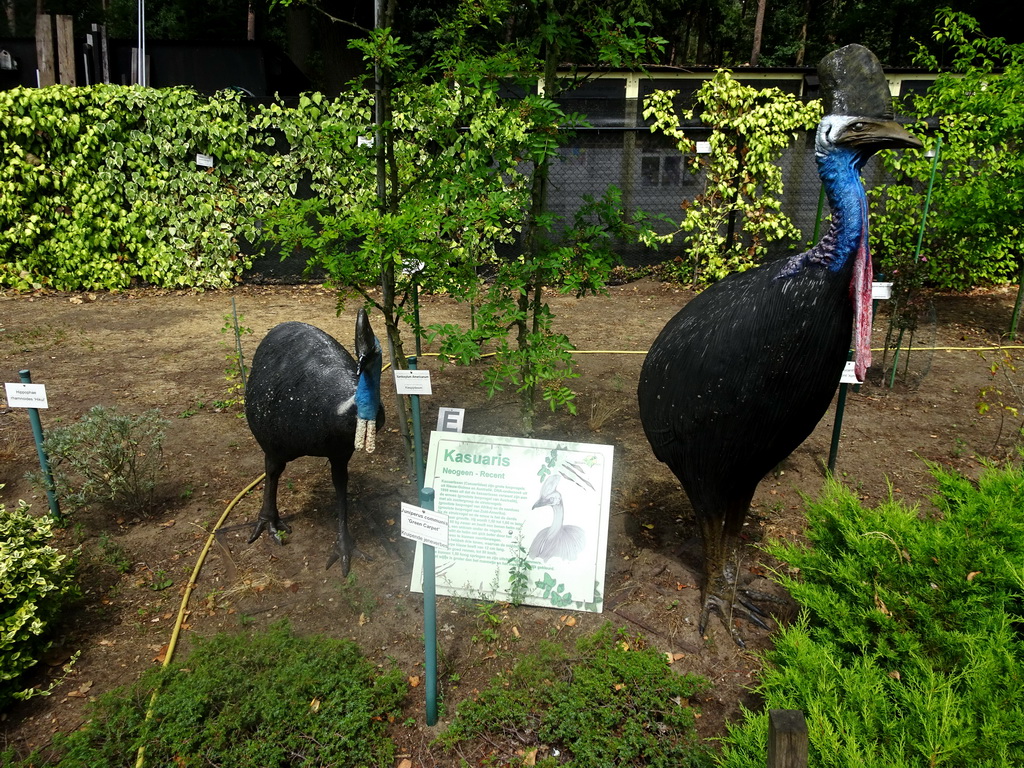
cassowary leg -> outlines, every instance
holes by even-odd
[[[264,488],[263,501],[254,530],[248,541],[250,544],[255,542],[265,529],[278,544],[283,544],[280,532],[291,533],[291,528],[280,519],[276,501],[280,476],[283,472],[287,462],[265,455],[265,470],[266,476]]]
[[[734,621],[735,618],[745,619],[766,630],[771,627],[763,620],[768,616],[751,600],[768,597],[739,587],[739,534],[745,516],[734,516],[727,520],[703,518],[700,525],[704,544],[705,566],[704,600],[698,624],[701,635],[705,634],[711,611],[717,612],[738,646],[745,647],[745,643]]]
[[[331,460],[332,478],[337,497],[338,535],[334,550],[328,560],[326,568],[330,568],[335,562],[340,562],[342,577],[347,577],[349,573],[352,555],[367,560],[373,560],[370,556],[360,551],[355,545],[348,528],[347,517],[348,510],[347,497],[348,472],[347,467],[349,455],[343,459]]]

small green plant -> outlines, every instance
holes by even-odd
[[[128,553],[123,546],[116,542],[112,541],[110,537],[106,532],[102,532],[98,538],[99,559],[103,562],[114,567],[120,574],[126,574],[132,570],[132,561]]]
[[[511,604],[517,607],[523,604],[529,594],[531,565],[528,553],[523,544],[522,532],[520,531],[511,556],[507,561],[509,566],[508,577],[508,593]]]
[[[179,414],[178,418],[185,419],[189,418],[195,415],[197,412],[205,407],[205,402],[197,400],[190,406]]]
[[[594,634],[580,639],[573,650],[545,641],[536,652],[521,659],[514,668],[496,677],[476,699],[462,702],[452,722],[435,743],[451,751],[464,742],[479,738],[500,751],[494,756],[500,765],[533,748],[557,749],[561,754],[538,757],[536,765],[583,767],[602,766],[668,768],[711,766],[710,754],[701,744],[694,727],[695,711],[690,701],[709,685],[697,677],[676,674],[668,665],[665,656],[635,636],[607,624]]]
[[[477,608],[477,622],[479,626],[479,632],[471,638],[473,643],[484,642],[490,644],[500,639],[500,627],[503,621],[503,617],[498,612],[500,604],[492,602],[488,603],[480,603]]]
[[[989,371],[993,378],[993,383],[979,389],[976,409],[981,416],[994,409],[999,416],[1000,426],[995,442],[995,446],[999,445],[1005,429],[1007,417],[1011,418],[1017,425],[1014,431],[1016,441],[1022,438],[1022,427],[1020,423],[1021,409],[1024,405],[1024,386],[1016,380],[1017,366],[1010,352],[1006,348],[1001,348],[996,359],[989,364]],[[994,383],[997,378],[1002,380],[1001,384]],[[979,353],[984,361],[985,356],[983,352]]]
[[[159,569],[153,573],[149,588],[154,591],[163,591],[173,586],[173,580],[167,572],[161,569]]]
[[[31,697],[44,691],[23,690],[19,684],[23,674],[37,664],[40,657],[52,644],[51,634],[53,625],[67,603],[77,595],[73,574],[73,562],[50,544],[53,522],[49,517],[33,517],[24,501],[10,511],[0,503],[0,711],[14,699]]]
[[[156,482],[162,464],[162,448],[167,422],[161,418],[159,410],[153,409],[137,416],[120,413],[116,408],[94,406],[79,422],[51,430],[43,444],[50,459],[57,494],[65,508],[72,512],[94,503],[108,504],[119,510],[131,510],[145,514],[152,507]],[[45,481],[39,472],[28,475],[36,484],[45,487]]]
[[[225,368],[225,379],[227,383],[228,398],[213,401],[214,407],[220,410],[227,410],[244,406],[244,399],[247,371],[243,357],[241,339],[243,334],[252,334],[254,330],[243,325],[244,315],[224,314],[224,324],[219,331],[223,334],[232,334],[232,343],[222,342],[227,349],[225,356],[227,364]]]
[[[339,586],[339,591],[343,600],[355,614],[368,618],[376,607],[377,603],[372,591],[365,586],[359,583],[356,573],[352,571]]]
[[[134,766],[139,745],[145,744],[146,765],[297,766],[382,766],[394,764],[394,745],[387,736],[388,722],[399,716],[406,689],[404,676],[398,669],[380,670],[364,658],[353,642],[320,636],[298,637],[282,622],[263,632],[224,634],[200,641],[190,655],[179,664],[149,670],[135,685],[103,696],[94,705],[93,716],[81,730],[54,741],[61,759],[51,765],[55,768],[125,765],[128,754]],[[147,708],[152,700],[152,716],[147,718]]]

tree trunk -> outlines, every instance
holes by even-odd
[[[803,66],[805,57],[808,29],[812,7],[812,0],[805,0],[803,16],[803,19],[798,37],[799,44],[796,55],[794,65],[797,66]]]
[[[750,66],[757,66],[759,59],[761,50],[762,36],[766,5],[766,0],[758,0],[757,5],[757,10],[753,34],[753,43],[751,57],[749,62]]]
[[[3,6],[8,25],[8,32],[9,36],[16,36],[15,24],[16,20],[15,7],[14,0],[3,0]]]

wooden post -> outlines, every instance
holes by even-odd
[[[768,768],[808,768],[808,732],[804,714],[799,710],[784,710],[776,709],[769,712]]]
[[[59,82],[63,85],[76,85],[76,72],[74,46],[73,24],[71,15],[58,15],[55,17],[57,38],[57,54],[59,77]]]
[[[53,28],[52,17],[47,14],[39,14],[36,18],[36,44],[38,83],[39,87],[45,87],[56,83],[56,71],[53,41]]]

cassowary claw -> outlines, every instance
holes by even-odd
[[[274,519],[265,519],[259,518],[254,527],[254,531],[247,542],[251,544],[255,542],[265,530],[270,534],[271,538],[280,545],[284,543],[281,537],[281,533],[291,534],[291,527],[278,518]]]
[[[728,573],[722,573],[708,579],[705,589],[706,595],[698,623],[698,628],[701,636],[705,636],[711,612],[717,612],[728,629],[735,643],[741,648],[745,648],[746,644],[735,623],[734,619],[743,619],[764,630],[771,630],[770,625],[765,621],[770,615],[753,601],[783,604],[783,600],[773,595],[755,590],[744,588],[738,588]]]
[[[341,565],[341,574],[343,578],[347,578],[350,569],[350,565],[352,556],[371,562],[375,559],[372,556],[363,552],[355,546],[350,546],[346,552],[339,541],[335,547],[325,567],[325,570],[330,569],[333,564],[340,561]]]

